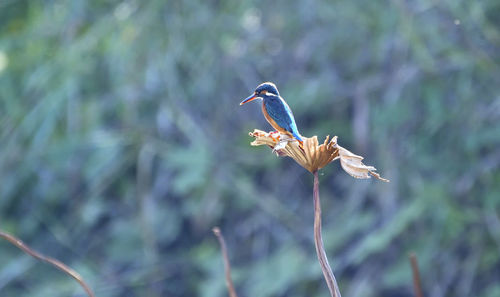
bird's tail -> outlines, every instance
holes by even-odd
[[[303,140],[301,135],[297,133],[296,134],[295,132],[291,134],[296,138],[302,148],[303,144]]]

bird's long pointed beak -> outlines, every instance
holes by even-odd
[[[242,105],[253,100],[257,99],[259,97],[255,94],[253,94],[251,95],[241,102],[240,105]]]

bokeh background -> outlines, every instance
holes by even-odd
[[[66,262],[84,276],[99,297],[130,296],[226,296],[222,259],[211,228],[219,225],[226,238],[240,296],[329,296],[316,257],[313,240],[312,176],[291,159],[277,158],[265,147],[251,147],[248,132],[255,128],[270,130],[257,103],[238,105],[262,81],[274,81],[293,110],[303,135],[337,135],[341,145],[362,156],[392,183],[353,179],[335,163],[320,172],[326,250],[344,296],[413,296],[408,253],[414,251],[418,257],[426,296],[500,297],[500,4],[499,0],[469,1],[238,1],[212,0],[152,1],[40,1],[0,0],[0,228],[16,235],[37,250]],[[38,262],[2,240],[0,244],[0,296],[85,296],[78,284],[54,268]]]

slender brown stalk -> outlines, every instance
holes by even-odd
[[[330,291],[331,297],[341,297],[338,285],[335,277],[329,264],[324,248],[322,236],[321,225],[321,209],[319,193],[319,186],[318,171],[314,171],[314,184],[313,188],[314,210],[314,233],[315,245],[318,258],[324,277]]]
[[[45,256],[35,251],[30,248],[24,243],[19,239],[7,233],[0,231],[0,237],[3,238],[24,252],[37,259],[50,264],[54,266],[58,269],[69,275],[77,281],[83,288],[90,297],[96,297],[90,288],[90,287],[86,284],[81,275],[60,261],[50,257]]]
[[[410,261],[412,269],[415,297],[423,297],[422,288],[420,278],[419,270],[417,260],[415,253],[410,253],[409,258],[410,256]]]
[[[220,245],[224,263],[226,283],[230,297],[238,297],[235,290],[231,276],[231,268],[228,255],[226,246],[224,238],[219,228],[215,226],[212,230],[218,240]]]

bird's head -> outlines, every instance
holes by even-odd
[[[268,82],[266,82],[261,84],[255,89],[254,93],[240,103],[240,105],[242,105],[253,100],[258,99],[265,99],[271,96],[279,96],[279,93],[277,88],[274,83]]]

